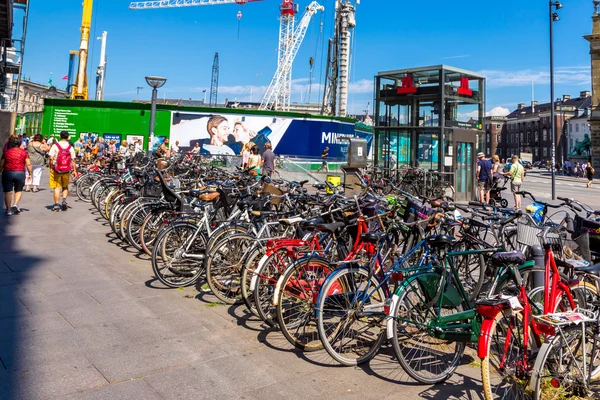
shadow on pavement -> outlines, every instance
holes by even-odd
[[[23,351],[27,346],[27,333],[34,329],[32,325],[31,313],[24,304],[20,301],[19,297],[31,289],[32,279],[43,260],[32,254],[36,249],[33,245],[31,253],[20,250],[25,246],[18,244],[26,242],[23,238],[11,233],[11,221],[20,216],[6,217],[2,215],[0,219],[0,399],[10,400],[22,397],[21,388],[18,377],[18,372],[27,366],[20,366]]]

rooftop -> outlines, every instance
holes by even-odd
[[[551,103],[544,103],[542,104],[537,104],[533,107],[531,106],[524,106],[515,110],[508,115],[507,119],[527,118],[544,113],[551,111]],[[592,100],[591,96],[572,98],[565,101],[555,102],[556,110],[560,110],[561,107],[566,109],[572,110],[589,108],[592,104]]]

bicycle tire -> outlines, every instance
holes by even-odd
[[[390,313],[393,317],[392,340],[392,346],[397,359],[408,375],[419,382],[426,384],[434,384],[443,382],[451,377],[460,364],[465,348],[465,343],[455,342],[438,339],[430,335],[427,322],[437,317],[434,307],[428,307],[429,298],[416,276],[403,284],[401,293],[394,296],[393,308]],[[464,307],[445,309],[442,313],[454,313],[458,311],[462,311]]]
[[[385,318],[384,309],[385,295],[376,277],[370,274],[366,268],[350,266],[333,272],[326,280],[320,290],[316,308],[318,334],[327,353],[341,365],[352,366],[363,364],[373,358],[383,342],[385,329],[384,324]],[[381,307],[382,316],[370,316],[362,314],[366,303],[373,307]],[[353,325],[375,328],[375,332],[361,332],[360,328],[350,330]],[[373,292],[368,298],[355,302],[357,292],[360,294]],[[350,347],[345,342],[346,334],[352,335],[355,331],[358,335],[349,337]],[[339,340],[340,334],[345,336]]]
[[[252,236],[243,234],[237,234],[222,239],[219,243],[215,244],[206,257],[206,279],[209,287],[213,294],[221,301],[226,304],[240,304],[242,301],[241,294],[240,275],[242,266],[241,261],[244,257],[246,251],[250,249],[256,239]]]
[[[309,352],[323,349],[323,344],[319,337],[314,308],[314,299],[318,294],[324,280],[331,271],[329,262],[325,259],[314,257],[309,257],[297,261],[288,267],[281,276],[277,284],[275,307],[278,326],[289,343],[299,350]]]
[[[276,285],[281,275],[285,269],[294,262],[287,254],[286,249],[278,249],[278,251],[264,256],[264,260],[261,260],[253,278],[254,283],[253,288],[254,306],[260,318],[268,325],[272,327],[277,327],[276,315],[274,314],[273,301]]]
[[[159,234],[156,240],[152,255],[152,266],[155,277],[163,284],[168,287],[175,288],[189,286],[195,284],[199,279],[204,269],[204,258],[199,258],[184,257],[184,247],[190,247],[186,252],[193,252],[194,257],[203,255],[207,241],[203,232],[198,232],[192,244],[188,246],[188,241],[196,232],[198,227],[190,223],[182,222],[170,225]]]
[[[486,400],[495,400],[499,398],[508,400],[513,399],[530,399],[532,393],[528,393],[529,375],[526,369],[533,360],[529,360],[528,366],[524,366],[524,337],[525,329],[529,330],[529,338],[534,338],[529,325],[525,327],[521,313],[515,313],[509,310],[505,312],[499,312],[490,326],[489,331],[480,333],[488,336],[486,355],[481,361],[481,372],[483,391]],[[528,346],[533,351],[537,346],[531,339]]]
[[[168,225],[164,221],[164,217],[167,212],[166,210],[162,210],[158,212],[154,211],[149,214],[146,218],[142,224],[140,228],[140,243],[144,252],[149,256],[152,256],[153,246],[155,240],[158,235],[162,229]]]

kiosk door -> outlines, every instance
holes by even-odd
[[[455,195],[457,201],[469,201],[473,199],[474,187],[474,157],[473,152],[474,144],[466,142],[457,142],[456,161]]]

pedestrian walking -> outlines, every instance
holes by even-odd
[[[328,172],[328,164],[327,159],[328,157],[329,147],[325,147],[323,151],[321,156],[322,160],[322,163],[317,172],[319,172],[323,170],[324,172]]]
[[[588,179],[587,187],[590,188],[592,187],[593,181],[593,176],[595,173],[595,171],[593,167],[592,166],[591,162],[588,161],[586,165],[585,171],[587,179]]]
[[[69,181],[71,174],[76,175],[75,152],[69,141],[69,135],[67,131],[60,132],[60,141],[56,142],[51,148],[49,152],[50,176],[50,188],[54,190],[53,197],[54,201],[54,205],[52,210],[57,212],[61,210],[67,211],[68,207],[67,201]],[[62,191],[62,205],[59,204]]]
[[[492,175],[492,164],[490,160],[485,158],[485,154],[481,152],[477,156],[478,159],[477,164],[477,169],[476,174],[478,182],[478,193],[479,201],[486,204],[489,203],[490,198],[490,194]]]
[[[270,177],[275,170],[275,159],[276,157],[274,153],[271,149],[271,143],[267,142],[265,145],[265,151],[262,156],[262,165],[261,163],[262,171],[262,175]]]
[[[19,202],[22,196],[22,192],[25,185],[25,168],[32,176],[32,168],[28,153],[27,151],[21,148],[21,141],[17,136],[9,141],[7,150],[3,153],[0,159],[0,170],[2,174],[2,183],[6,210],[4,215],[8,216],[21,213],[19,206]],[[14,203],[13,200],[13,192],[14,194]]]
[[[512,164],[510,170],[502,174],[510,176],[511,182],[511,192],[513,193],[515,204],[515,209],[521,209],[521,195],[516,193],[521,191],[522,184],[524,180],[525,172],[523,167],[519,161],[518,155],[512,155]]]
[[[252,147],[255,145],[253,142],[248,142],[243,146],[241,155],[242,157],[242,169],[246,169],[248,167],[248,163],[251,152]]]
[[[41,134],[36,134],[29,143],[26,150],[27,150],[32,167],[32,174],[27,173],[26,178],[26,183],[25,192],[29,192],[31,191],[35,193],[39,192],[39,187],[46,158],[46,154],[49,150],[49,146],[48,146],[42,142],[43,139]]]

